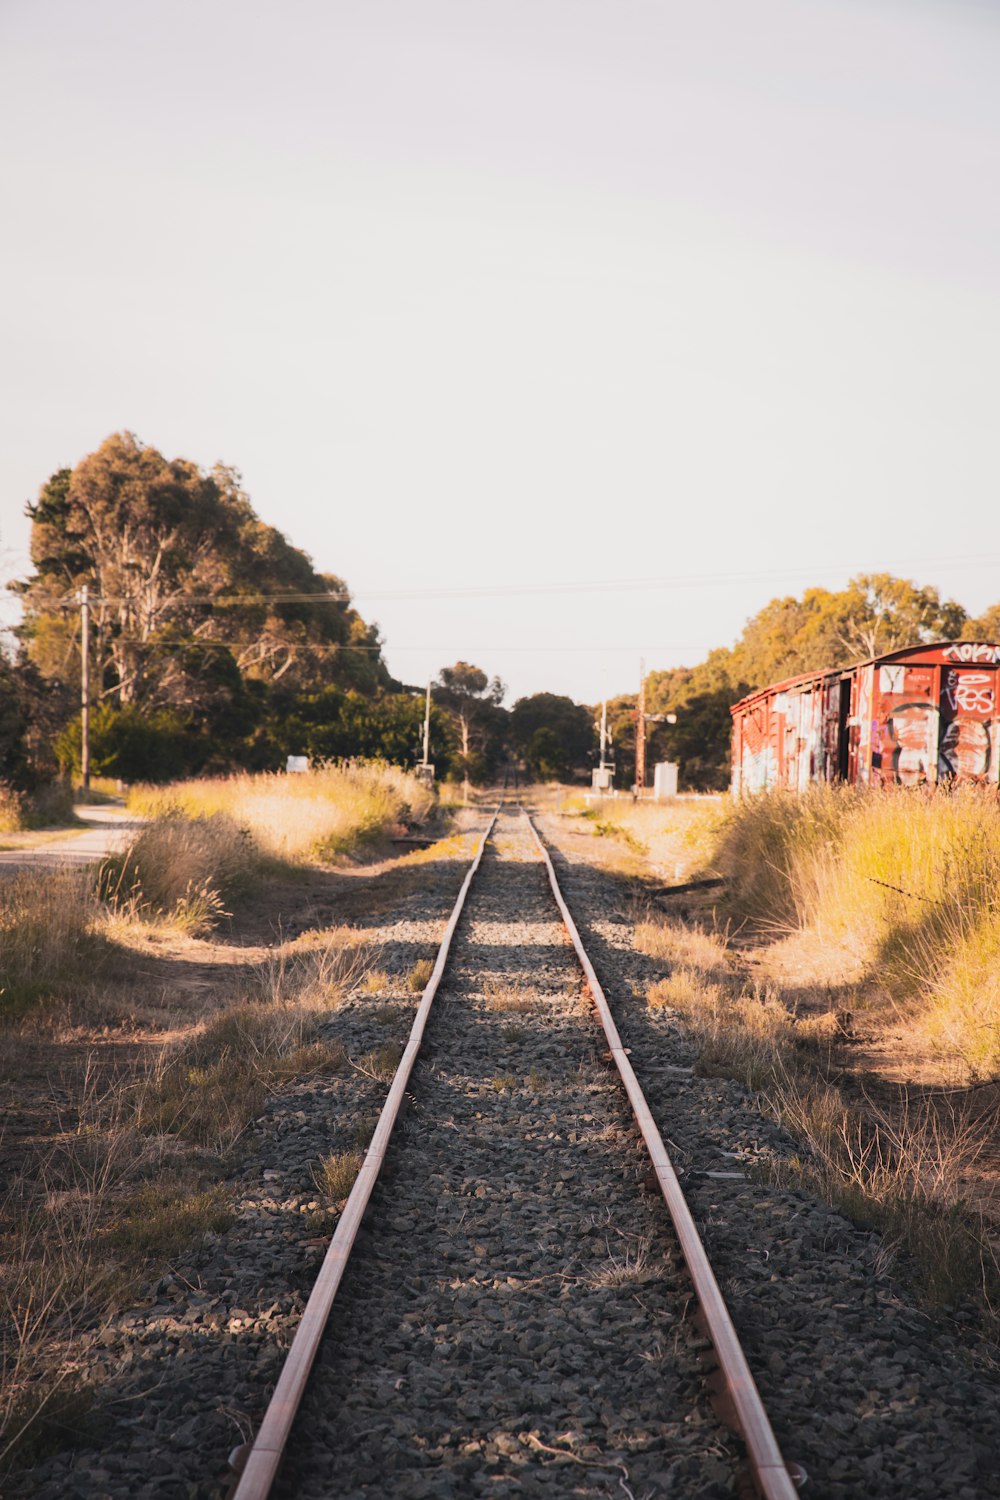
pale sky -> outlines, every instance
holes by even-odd
[[[258,513],[351,587],[362,615],[381,624],[393,673],[415,684],[461,657],[505,678],[512,698],[543,689],[590,701],[635,687],[639,669],[696,662],[773,597],[880,569],[935,585],[976,612],[1000,598],[998,368],[1000,357],[1000,6],[952,0],[290,0],[0,0],[0,307],[0,542],[6,577],[26,570],[25,503],[56,468],[72,465],[114,431],[128,428],[169,456],[236,465]]]

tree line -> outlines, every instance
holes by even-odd
[[[113,434],[72,469],[58,470],[30,504],[32,575],[13,584],[24,609],[14,648],[0,663],[0,779],[22,790],[80,769],[81,591],[89,593],[90,759],[93,773],[133,781],[243,769],[278,769],[290,753],[321,760],[364,755],[412,765],[422,750],[424,690],[394,680],[384,661],[378,628],[362,619],[342,578],[316,570],[309,557],[256,515],[236,470],[219,464],[207,472],[185,459],[170,460],[129,433]],[[488,781],[512,755],[541,775],[566,775],[586,758],[591,731],[589,710],[556,695],[542,694],[503,710],[504,685],[472,663],[443,667],[435,684],[431,718],[432,755],[438,774]]]
[[[411,766],[420,756],[424,710],[423,689],[394,680],[384,661],[378,627],[362,619],[342,578],[316,570],[309,557],[256,515],[236,470],[219,464],[207,472],[185,458],[170,460],[129,433],[117,433],[74,466],[54,473],[30,505],[32,574],[14,585],[24,608],[13,648],[0,659],[0,780],[24,791],[80,769],[81,589],[90,595],[91,770],[127,781],[283,766],[288,753],[321,759],[368,755]],[[647,713],[676,715],[676,724],[650,724],[649,758],[679,761],[683,785],[706,791],[727,785],[731,705],[747,692],[783,677],[842,664],[914,641],[946,638],[991,639],[1000,631],[1000,604],[976,620],[937,591],[886,575],[864,575],[838,593],[820,589],[770,601],[746,626],[734,646],[717,648],[696,666],[651,671],[646,680]],[[544,691],[503,707],[504,685],[475,664],[459,661],[440,670],[432,697],[432,757],[438,774],[489,782],[510,760],[543,779],[586,778],[596,753],[596,708]],[[632,692],[608,703],[619,787],[633,782],[637,695]]]

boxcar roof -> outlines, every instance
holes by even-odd
[[[731,706],[730,712],[734,716],[742,712],[756,701],[812,683],[818,683],[850,675],[864,667],[908,658],[927,659],[927,653],[933,661],[933,653],[944,651],[951,647],[970,647],[968,658],[958,658],[972,664],[989,659],[974,655],[973,651],[985,649],[993,653],[993,662],[1000,662],[1000,644],[993,642],[972,642],[945,640],[935,642],[916,643],[855,661],[841,666],[816,670],[785,679],[753,691]]]

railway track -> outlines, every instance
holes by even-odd
[[[234,1500],[263,1500],[263,1496],[455,1496],[519,1494],[652,1497],[733,1495],[744,1471],[758,1494],[780,1500],[796,1495],[667,1154],[543,846],[527,814],[507,805],[494,816],[470,868],[359,1177],[344,1210],[264,1420],[251,1447],[238,1455]],[[713,1370],[730,1420],[723,1424],[707,1394]]]

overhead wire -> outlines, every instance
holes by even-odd
[[[878,569],[861,567],[855,562],[805,564],[779,569],[748,570],[645,576],[632,578],[474,584],[451,587],[378,587],[326,591],[180,595],[177,604],[225,607],[257,604],[350,604],[360,599],[402,600],[483,598],[663,588],[705,587],[713,584],[726,585],[743,580],[796,577],[803,573],[828,575],[848,572],[855,576],[875,576]],[[981,553],[893,562],[895,568],[964,566],[995,567],[1000,561],[1000,553]],[[91,604],[119,605],[134,602],[137,595],[91,595]]]

